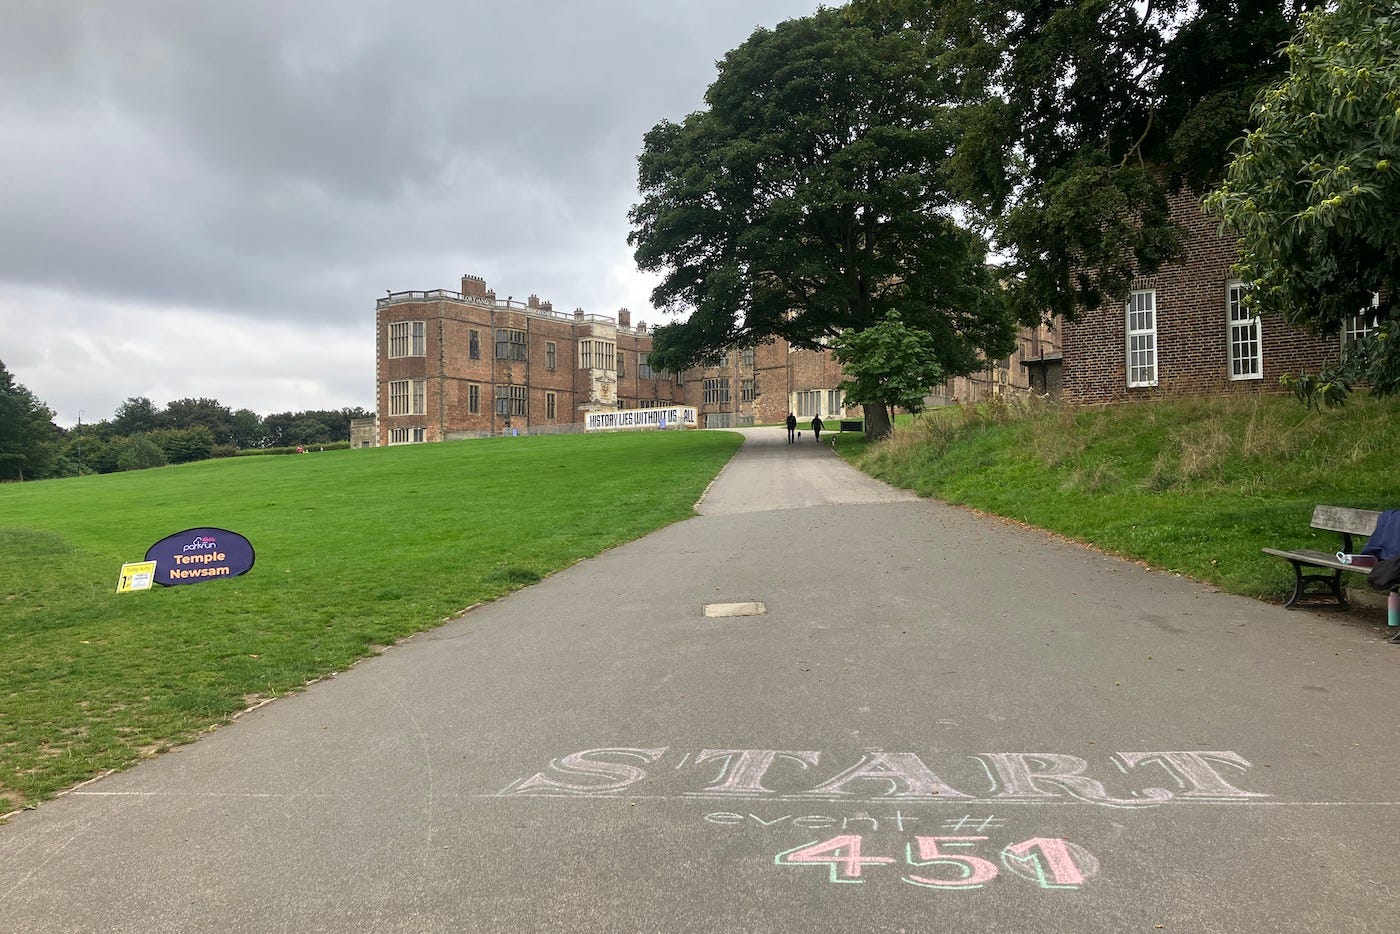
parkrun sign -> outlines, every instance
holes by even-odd
[[[586,413],[585,431],[599,431],[641,429],[698,428],[698,415],[696,407],[684,406],[673,406]]]
[[[167,586],[190,584],[242,575],[253,567],[255,560],[254,548],[246,538],[228,530],[213,528],[194,528],[177,533],[160,540],[148,549],[145,556],[146,562],[155,562],[155,583]]]

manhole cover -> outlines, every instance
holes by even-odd
[[[708,604],[704,606],[704,616],[709,618],[756,616],[766,614],[766,605],[761,602],[741,602],[737,603],[720,603]]]

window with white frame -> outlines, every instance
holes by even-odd
[[[468,389],[468,410],[469,414],[480,414],[480,386],[473,384],[469,384]]]
[[[796,391],[796,415],[800,417],[809,418],[820,414],[822,391],[818,390]]]
[[[497,386],[495,389],[496,411],[498,415],[507,416],[527,416],[528,388],[523,386]]]
[[[1131,291],[1126,304],[1126,325],[1127,383],[1129,387],[1143,387],[1156,386],[1158,382],[1155,307],[1155,290]]]
[[[724,404],[730,401],[729,379],[725,378],[706,378],[703,382],[703,404]]]
[[[1247,309],[1243,302],[1244,286],[1240,281],[1227,282],[1226,293],[1230,380],[1262,379],[1262,350],[1261,323],[1259,317]]]
[[[389,441],[390,445],[413,443],[422,443],[426,440],[425,435],[425,429],[421,427],[414,428],[397,428],[389,430]]]
[[[1379,293],[1374,293],[1370,309],[1364,309],[1359,313],[1349,317],[1343,322],[1342,335],[1342,344],[1345,349],[1371,334],[1379,325],[1379,316],[1378,309],[1380,301]]]
[[[391,381],[389,385],[389,412],[390,416],[420,415],[424,413],[425,380],[403,380],[401,381]]]
[[[741,349],[740,354],[740,360],[741,366],[749,367],[753,367],[755,362],[755,350],[751,347]]]
[[[552,371],[557,368],[557,346],[555,342],[546,342],[546,369]]]
[[[740,402],[753,402],[756,397],[756,379],[744,379],[740,381]]]
[[[545,396],[546,412],[546,418],[550,420],[556,419],[557,415],[557,405],[556,394],[553,392],[547,392]]]
[[[528,356],[528,339],[525,331],[513,329],[495,329],[496,352],[495,357],[499,360],[526,361]]]
[[[390,323],[389,328],[389,357],[394,358],[414,356],[425,356],[425,323],[421,321],[406,321],[408,322]]]
[[[838,415],[844,408],[843,392],[839,389],[827,390],[827,411],[828,415]]]
[[[638,375],[640,379],[651,379],[656,378],[649,363],[649,353],[639,353],[638,358]]]

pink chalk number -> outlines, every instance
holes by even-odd
[[[1007,847],[1002,851],[1002,861],[1007,868],[1036,882],[1043,888],[1077,888],[1085,882],[1087,875],[1097,871],[1097,861],[1080,847],[1059,838],[1035,838]]]
[[[921,887],[946,890],[974,890],[997,878],[1000,869],[993,861],[967,852],[989,839],[985,836],[915,836],[913,844],[906,846],[905,863],[921,870],[901,877],[904,882]],[[1043,889],[1077,889],[1098,872],[1098,860],[1081,847],[1061,838],[1036,837],[1004,847],[1000,853],[1001,864],[1013,875],[1031,881]],[[778,854],[774,864],[782,866],[826,866],[832,883],[861,883],[865,881],[863,867],[896,863],[896,858],[864,855],[862,836],[851,834],[803,845]]]
[[[893,857],[863,857],[861,853],[862,838],[858,835],[841,835],[826,841],[807,845],[779,854],[776,859],[777,865],[828,865],[830,870],[830,882],[861,882],[862,868],[863,863],[886,864],[896,862]]]
[[[936,878],[918,875],[906,875],[903,880],[916,885],[938,888],[977,888],[997,877],[998,872],[995,864],[985,859],[970,855],[948,853],[939,849],[941,844],[950,849],[970,847],[977,842],[989,839],[984,836],[955,836],[939,837],[917,836],[918,859],[914,859],[912,846],[906,850],[906,861],[911,865],[923,867],[929,866],[952,867],[959,875],[953,878]]]

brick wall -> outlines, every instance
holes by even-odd
[[[1260,323],[1263,364],[1262,378],[1233,380],[1230,375],[1226,289],[1232,278],[1229,268],[1236,258],[1235,240],[1218,235],[1216,221],[1202,214],[1196,196],[1184,191],[1171,199],[1173,217],[1188,230],[1181,261],[1161,268],[1155,276],[1135,280],[1133,289],[1155,289],[1157,385],[1152,387],[1128,387],[1125,298],[1063,325],[1063,393],[1066,400],[1077,403],[1100,403],[1169,395],[1190,395],[1279,391],[1279,377],[1288,372],[1314,370],[1340,354],[1339,338],[1327,338],[1287,325],[1278,315],[1262,315]]]
[[[1002,396],[1024,395],[1033,392],[1060,395],[1059,368],[1057,363],[1051,366],[1047,375],[1044,363],[1047,359],[1058,362],[1061,351],[1062,322],[1057,318],[1054,322],[1032,328],[1020,327],[1017,332],[1017,347],[1008,357],[996,361],[987,370],[965,376],[955,377],[935,387],[926,401],[928,405],[972,404]],[[1033,384],[1033,372],[1043,374],[1041,384]],[[1026,366],[1027,361],[1036,366],[1036,370]]]

